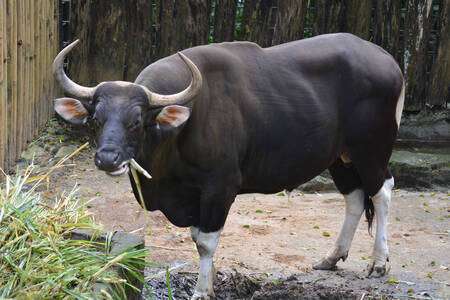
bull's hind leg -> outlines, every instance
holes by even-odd
[[[337,187],[344,196],[346,208],[345,213],[345,219],[334,247],[331,248],[323,259],[312,267],[315,269],[324,270],[334,269],[337,262],[341,259],[344,261],[347,257],[352,241],[364,209],[364,193],[361,187],[361,182],[353,167],[346,167],[339,158],[330,168],[330,171]]]
[[[369,275],[373,274],[374,276],[379,277],[384,275],[386,271],[386,263],[388,260],[387,231],[387,219],[391,196],[391,192],[394,185],[394,179],[391,177],[385,181],[382,187],[372,199],[375,210],[376,220],[377,226],[375,243],[372,256],[371,261],[368,267]]]
[[[372,145],[368,144],[363,151],[356,151],[352,157],[353,163],[356,167],[360,176],[364,190],[370,197],[374,208],[376,219],[376,237],[371,261],[368,268],[369,274],[378,277],[383,276],[386,272],[386,266],[388,259],[387,232],[387,219],[392,189],[394,184],[394,180],[387,168],[388,162],[391,152],[392,146],[388,149],[382,149],[376,153],[377,148],[375,144]],[[387,142],[382,145],[390,145]]]

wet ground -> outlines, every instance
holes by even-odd
[[[390,273],[381,279],[367,278],[365,269],[371,254],[374,238],[367,233],[367,223],[362,220],[360,224],[346,262],[338,262],[338,271],[313,271],[310,265],[322,257],[333,244],[337,236],[344,217],[344,206],[343,197],[334,191],[304,193],[295,190],[289,198],[285,193],[271,195],[251,194],[237,196],[220,239],[215,258],[215,264],[219,272],[215,288],[217,299],[344,299],[435,298],[450,299],[450,249],[449,240],[450,200],[448,188],[444,187],[439,190],[394,190],[388,222],[388,243],[390,250]],[[94,148],[88,147],[52,174],[49,186],[45,184],[41,187],[45,195],[50,196],[77,187],[88,208],[107,229],[131,232],[145,237],[146,244],[151,250],[150,260],[173,269],[169,279],[173,299],[187,299],[195,284],[198,256],[188,230],[171,225],[160,212],[145,213],[134,199],[127,177],[111,178],[95,168],[93,162]],[[75,149],[88,139],[85,132],[73,128],[63,127],[56,121],[28,147],[35,152],[36,173],[44,172],[55,164],[56,158]],[[166,277],[163,273],[149,280],[154,299],[167,299],[168,293]],[[146,276],[158,274],[162,269],[147,269]],[[18,164],[20,169],[27,164],[22,159]]]

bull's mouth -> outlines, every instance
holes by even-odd
[[[107,171],[106,173],[111,176],[119,176],[128,173],[129,169],[129,161],[125,161],[115,170],[111,171]]]

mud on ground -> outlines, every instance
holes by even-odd
[[[342,196],[334,191],[304,193],[295,190],[290,197],[283,193],[271,195],[253,194],[239,195],[234,203],[220,239],[215,258],[215,265],[219,272],[215,289],[218,299],[348,299],[427,298],[450,299],[450,263],[449,230],[450,202],[449,191],[424,190],[420,191],[394,190],[388,222],[388,243],[390,250],[390,273],[380,279],[367,278],[365,269],[370,259],[374,238],[367,233],[367,222],[361,221],[346,262],[338,262],[338,271],[313,271],[310,265],[322,257],[334,243],[343,221],[345,207]],[[120,230],[134,233],[145,237],[146,246],[151,248],[150,260],[170,268],[177,266],[171,273],[170,282],[174,299],[186,299],[192,292],[198,266],[198,256],[188,230],[171,225],[160,212],[149,212],[147,217],[134,198],[127,177],[111,178],[95,168],[93,161],[95,148],[93,144],[53,173],[48,187],[44,184],[41,188],[45,197],[52,197],[63,191],[71,191],[76,185],[79,195],[86,201],[92,199],[86,206],[108,230]],[[84,129],[65,126],[54,119],[31,145],[18,162],[18,167],[23,168],[35,152],[36,173],[46,172],[62,156],[71,152],[89,139]],[[155,299],[167,299],[167,284],[164,273],[148,281]],[[148,269],[146,275],[157,274],[162,269]]]

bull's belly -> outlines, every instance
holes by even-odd
[[[324,171],[330,166],[334,159],[324,159],[320,161],[315,162],[310,160],[294,161],[278,164],[266,165],[265,169],[260,166],[253,168],[246,169],[242,177],[243,179],[239,194],[246,193],[262,193],[269,194],[278,192],[284,190],[291,190],[302,184],[307,182]]]

